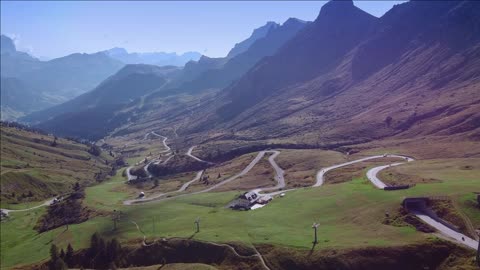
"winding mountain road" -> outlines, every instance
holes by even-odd
[[[12,209],[0,209],[0,211],[6,214],[7,215],[11,212],[21,212],[28,211],[40,208],[41,207],[48,206],[54,203],[55,198],[52,198],[48,200],[39,205],[30,208],[24,209],[20,209],[16,210]]]
[[[207,161],[201,159],[193,155],[192,153],[193,149],[197,146],[193,146],[189,148],[186,154],[188,156],[200,162],[201,162],[209,164],[214,164],[214,163]]]
[[[166,149],[160,152],[161,153],[170,152],[171,150],[171,149],[166,143],[166,142],[168,138],[164,136],[160,135],[153,131],[152,133],[151,131],[151,134],[156,136],[159,137],[163,138],[163,141],[162,142]]]
[[[447,237],[448,239],[466,246],[475,250],[479,249],[478,248],[479,242],[465,235],[450,228],[439,222],[430,216],[422,212],[418,211],[412,211],[411,213],[418,217],[422,221],[436,229],[439,233]],[[405,164],[405,162],[392,163],[394,164],[380,166],[372,168],[367,172],[367,177],[372,183],[375,187],[382,189],[387,186],[379,179],[377,175],[381,170],[394,166]],[[411,162],[415,160],[405,156],[407,162]]]
[[[134,166],[131,166],[126,169],[126,174],[128,181],[132,180],[136,180],[138,177],[134,175],[131,174],[130,171],[133,167]]]
[[[257,155],[241,172],[229,178],[210,187],[206,189],[186,194],[182,194],[177,196],[167,197],[163,196],[159,196],[156,198],[148,200],[141,200],[137,199],[125,201],[124,204],[129,205],[140,203],[145,203],[162,201],[187,196],[208,192],[212,190],[228,183],[246,174],[262,159],[265,154],[265,151],[260,151]]]
[[[137,203],[147,202],[156,200],[159,198],[167,196],[171,194],[182,192],[186,190],[190,184],[200,179],[204,171],[202,170],[198,172],[197,172],[196,176],[190,181],[183,184],[178,190],[165,193],[161,193],[153,195],[148,197],[140,198],[129,200],[124,201],[124,205],[129,205]]]
[[[399,162],[395,163],[392,163],[392,164],[375,167],[368,170],[366,175],[368,179],[372,182],[373,185],[380,189],[383,189],[388,186],[380,180],[377,176],[377,175],[381,170],[395,166],[399,166],[400,165],[405,164],[405,162]],[[414,161],[414,159],[409,157],[399,156],[394,156],[397,157],[402,157],[406,159],[406,162],[410,162]]]
[[[153,135],[159,137],[163,139],[162,142],[165,148],[166,149],[159,152],[160,154],[169,152],[167,153],[171,154],[171,149],[167,144],[166,142],[168,138],[164,136],[160,135],[153,131],[145,134],[143,140],[147,140],[149,136],[149,135]],[[158,159],[154,159],[147,163],[143,168],[146,173],[148,178],[150,178],[154,176],[149,172],[148,167],[152,164],[156,164],[154,165],[160,164],[161,161],[159,157]],[[138,176],[132,175],[129,171],[135,166],[129,166],[126,170],[127,181],[135,180],[139,177]],[[173,155],[166,159],[163,163],[166,163],[169,159],[173,157]]]
[[[272,196],[285,192],[290,190],[282,190],[274,192],[268,193],[264,193],[264,191],[283,189],[286,185],[284,175],[285,174],[284,170],[280,168],[280,166],[276,163],[275,159],[280,153],[279,151],[273,150],[268,150],[263,152],[268,153],[273,153],[268,159],[268,160],[275,172],[275,176],[274,177],[277,182],[277,185],[273,187],[261,188],[260,188],[253,190],[253,191],[262,195],[268,196]],[[294,189],[289,189],[292,190]]]
[[[387,155],[379,155],[367,157],[347,162],[335,165],[325,168],[324,168],[317,172],[316,179],[316,183],[312,186],[314,187],[318,187],[324,184],[324,177],[327,172],[338,168],[346,166],[365,161],[375,159],[388,157],[401,158],[405,159],[409,162],[414,160],[410,158],[405,156],[399,155],[393,155],[389,154]],[[400,165],[405,163],[396,163]],[[384,166],[388,168],[389,165]]]
[[[281,190],[270,193],[263,193],[264,191],[282,189],[286,186],[284,176],[284,170],[275,162],[275,158],[281,153],[275,150],[268,150],[266,151],[260,151],[254,159],[239,173],[221,182],[216,184],[209,188],[199,191],[187,194],[183,194],[161,199],[167,194],[162,194],[152,198],[149,200],[141,199],[126,201],[125,204],[140,203],[144,203],[175,198],[208,192],[216,188],[226,184],[246,174],[263,158],[266,153],[273,153],[268,159],[275,171],[275,178],[277,181],[277,185],[273,187],[255,189],[254,191],[263,195],[268,195],[273,196],[285,192],[300,189],[296,188],[285,190]],[[398,166],[415,160],[406,156],[400,155],[386,154],[367,157],[339,164],[324,168],[317,172],[315,184],[311,187],[318,187],[324,184],[324,178],[326,173],[332,170],[357,163],[369,160],[389,157],[392,158],[400,158],[405,160],[405,162],[398,162],[387,165],[377,166],[367,171],[367,178],[371,181],[374,186],[380,189],[383,189],[388,186],[380,180],[377,175],[382,170],[394,166]],[[441,234],[454,241],[460,243],[476,250],[478,247],[478,242],[460,233],[453,230],[438,222],[431,217],[416,211],[415,215],[424,222],[438,230]],[[195,179],[183,185],[187,187],[190,183],[200,179],[201,174],[197,174]],[[186,154],[197,160],[191,153],[194,147],[191,147]]]
[[[477,250],[479,243],[479,242],[459,232],[455,231],[451,229],[427,215],[421,212],[412,212],[412,213],[424,222],[428,224],[434,228],[443,235],[447,237],[455,242],[462,244],[471,248],[475,250]]]

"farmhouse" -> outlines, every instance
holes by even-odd
[[[251,210],[259,208],[266,204],[272,200],[272,197],[268,195],[261,195],[259,194],[255,191],[250,191],[244,193],[234,200],[228,205],[229,208],[237,210]]]

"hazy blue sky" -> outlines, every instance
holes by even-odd
[[[224,56],[234,44],[248,37],[254,29],[268,21],[283,22],[291,17],[312,21],[316,18],[321,7],[326,2],[318,1],[285,1],[277,2],[271,1],[221,2],[217,1],[205,2],[164,2],[150,1],[144,2],[110,1],[106,2],[92,1],[77,2],[71,1],[44,2],[40,1],[1,1],[1,33],[13,37],[20,50],[27,51],[38,57],[57,57],[76,52],[85,52],[90,53],[114,47],[123,47],[132,52],[168,51],[173,52],[197,51],[212,57]],[[403,1],[355,1],[356,6],[378,17],[382,15],[394,5]]]

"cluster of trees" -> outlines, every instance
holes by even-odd
[[[205,175],[200,179],[200,183],[201,182],[206,185],[209,185],[210,183],[210,175]],[[219,173],[218,172],[217,179],[220,179],[221,178],[221,174]]]
[[[39,134],[47,135],[48,133],[42,130],[37,128],[33,128],[26,125],[21,124],[16,122],[4,121],[0,121],[0,126],[5,127],[13,127],[18,129],[27,131]]]
[[[52,147],[56,147],[58,145],[57,140],[58,139],[55,135],[53,142],[50,144]]]
[[[125,265],[123,257],[124,257],[124,252],[122,246],[115,237],[109,241],[106,240],[97,233],[96,233],[91,236],[90,246],[88,249],[76,254],[70,244],[67,247],[66,252],[62,249],[59,251],[58,247],[54,244],[51,245],[50,252],[50,260],[47,265],[49,270],[65,270],[71,268],[76,268],[109,269],[113,270],[118,268],[116,267]]]
[[[146,178],[148,176],[143,167],[134,167],[136,168],[132,168],[130,172],[131,174],[136,176],[140,178]],[[152,163],[152,165],[150,167],[154,165]]]
[[[85,260],[82,260],[90,265],[84,265],[95,269],[115,269],[119,266],[124,265],[123,257],[123,250],[121,245],[115,237],[109,241],[106,240],[97,233],[94,233],[91,237],[90,246],[85,255]]]
[[[58,247],[54,244],[52,244],[50,250],[50,260],[48,264],[48,269],[51,270],[65,270],[69,268],[67,267],[73,267],[73,259],[74,251],[71,245],[72,244],[68,244],[66,253],[62,248],[60,252],[58,251]]]
[[[25,198],[29,198],[34,196],[34,195],[31,190],[29,191],[27,192],[29,193],[23,193],[16,199],[20,200]],[[16,197],[16,193],[14,192],[13,191],[10,195],[11,198],[15,198]]]
[[[115,166],[120,167],[126,166],[127,164],[124,157],[122,156],[121,156],[115,159]]]
[[[100,156],[100,155],[102,152],[100,147],[94,144],[93,144],[89,147],[91,148],[87,151],[91,154],[95,156]]]
[[[47,213],[40,218],[37,223],[35,227],[36,231],[42,232],[66,225],[68,229],[68,224],[80,223],[87,220],[90,216],[90,212],[84,209],[82,204],[82,200],[85,196],[84,192],[79,183],[78,182],[73,185],[73,192],[68,195],[65,199],[59,202],[53,204],[48,207]]]
[[[93,143],[94,142],[92,142],[88,140],[76,137],[68,136],[64,138],[70,141],[76,142],[80,144],[89,145]]]

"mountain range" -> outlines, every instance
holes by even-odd
[[[299,144],[304,143],[316,145],[360,142],[389,137],[404,138],[413,138],[425,136],[443,136],[479,140],[480,98],[478,91],[480,80],[479,66],[480,40],[480,4],[474,1],[434,2],[414,1],[397,5],[380,18],[375,18],[354,6],[353,1],[331,1],[322,7],[317,19],[285,44],[273,56],[264,58],[237,81],[226,88],[208,102],[193,112],[181,133],[188,134],[194,138],[209,137],[200,135],[216,130],[220,140],[236,140],[282,141]],[[166,125],[172,125],[180,120],[173,117]]]
[[[157,127],[175,127],[178,134],[199,143],[215,140],[234,140],[239,144],[255,141],[259,143],[272,142],[319,145],[346,144],[390,137],[401,138],[414,138],[428,136],[450,136],[454,138],[479,140],[480,98],[477,91],[480,81],[479,65],[480,43],[480,4],[474,1],[433,2],[413,1],[397,5],[379,19],[355,7],[352,1],[331,1],[323,6],[316,20],[309,24],[292,18],[282,25],[268,23],[262,31],[255,30],[247,50],[240,42],[226,58],[210,58],[203,56],[197,61],[188,62],[183,69],[173,69],[144,91],[137,91],[135,86],[123,83],[117,87],[106,87],[113,82],[110,78],[101,84],[115,100],[122,100],[114,106],[100,105],[85,111],[81,104],[74,108],[74,113],[59,109],[55,113],[26,117],[25,121],[40,122],[39,126],[66,135],[79,135],[72,126],[88,116],[99,118],[91,127],[87,122],[81,135],[93,139],[132,132],[140,132]],[[100,93],[97,87],[92,93],[84,103],[97,104]],[[89,131],[99,126],[108,127],[94,134]],[[150,70],[152,76],[159,71]]]
[[[104,80],[118,71],[126,64],[133,64],[176,65],[180,66],[191,60],[199,59],[200,53],[190,52],[179,55],[175,53],[128,53],[125,49],[117,48],[92,54],[76,53],[47,61],[42,61],[24,52],[18,51],[12,39],[1,34],[1,69],[2,91],[2,102],[1,107],[3,120],[13,120],[30,113],[58,105],[93,89]]]
[[[167,66],[162,68],[165,82],[156,85],[156,92],[149,96],[144,91],[138,91],[135,84],[111,85],[114,81],[110,78],[105,81],[96,89],[85,95],[76,98],[66,103],[30,115],[21,119],[33,123],[38,123],[42,122],[41,126],[45,128],[55,127],[55,133],[88,136],[88,131],[93,129],[98,125],[104,127],[108,125],[95,121],[90,121],[92,127],[82,131],[73,126],[75,132],[65,132],[70,129],[56,121],[73,123],[85,119],[85,115],[91,115],[93,110],[102,111],[104,116],[105,109],[102,104],[97,103],[98,95],[119,97],[126,94],[129,98],[123,98],[121,102],[117,102],[115,108],[109,108],[125,111],[124,107],[138,107],[145,111],[144,104],[151,104],[151,100],[158,96],[164,97],[174,94],[186,94],[197,95],[207,91],[217,91],[240,77],[259,60],[274,53],[277,49],[304,27],[308,23],[295,19],[290,19],[280,26],[269,22],[264,26],[255,30],[249,38],[250,45],[243,53],[236,47],[237,56],[231,53],[226,58],[211,58],[203,56],[197,61],[190,61],[183,69]],[[145,65],[128,65],[112,77],[123,77],[124,69],[138,70],[144,73]],[[98,91],[98,88],[107,89],[108,93]],[[150,69],[151,73],[158,73],[158,69]],[[97,133],[95,139],[105,135]],[[107,123],[112,121],[108,118],[103,118]],[[149,74],[154,78],[158,74]],[[259,33],[266,33],[262,38]],[[91,106],[84,106],[85,102]],[[130,100],[132,104],[125,103]],[[68,113],[68,118],[63,114]],[[117,100],[112,98],[113,102]],[[132,113],[132,110],[126,110]],[[142,104],[134,104],[138,102]]]
[[[2,35],[1,40],[1,45],[2,49],[1,53],[2,107],[2,119],[15,119],[26,114],[59,104],[90,90],[107,77],[119,70],[124,64],[101,53],[91,54],[82,54],[78,53],[46,61],[41,61],[23,52],[17,51],[13,42],[10,38]],[[12,84],[13,80],[17,83]],[[19,87],[12,88],[14,85]]]
[[[156,52],[144,53],[128,53],[126,49],[117,47],[102,52],[107,55],[126,64],[148,64],[160,66],[184,66],[187,62],[192,61],[198,60],[201,56],[201,54],[197,52],[187,52],[179,55],[176,53]]]

